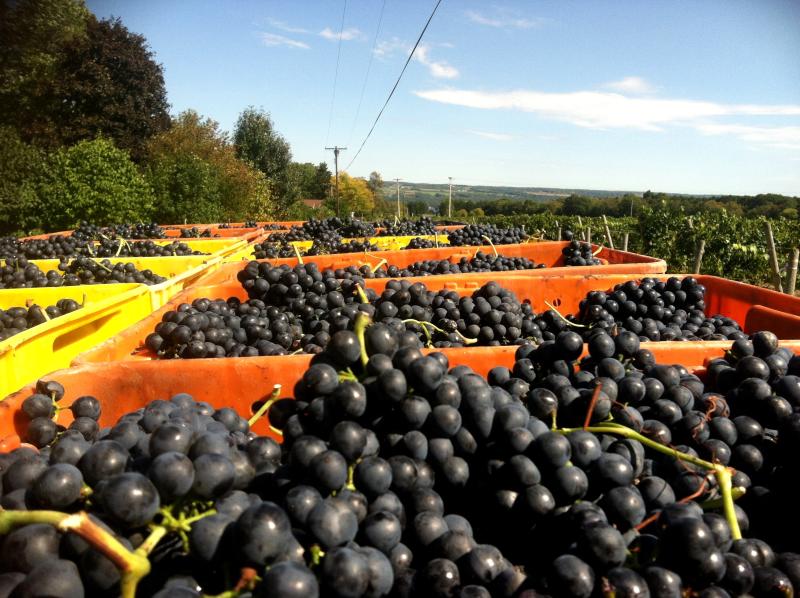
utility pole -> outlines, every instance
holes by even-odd
[[[336,207],[336,211],[338,217],[340,214],[339,192],[338,179],[338,158],[340,150],[345,150],[348,148],[344,147],[335,146],[333,147],[326,147],[325,150],[331,150],[334,152],[335,168],[335,187]]]
[[[397,178],[395,178],[397,195],[397,217],[399,218],[401,217],[400,198],[400,187],[399,182],[403,179]]]
[[[453,177],[448,177],[449,181],[449,191],[448,212],[448,218],[452,218],[452,183]]]

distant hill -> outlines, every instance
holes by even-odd
[[[629,194],[641,196],[642,191],[630,191],[552,188],[538,187],[487,186],[457,185],[453,184],[453,197],[461,200],[480,201],[489,201],[503,198],[508,199],[522,201],[528,200],[543,201],[566,197],[573,194],[584,196],[600,198],[613,197]],[[401,181],[401,193],[404,200],[418,200],[433,204],[437,204],[448,197],[448,184],[440,184],[405,182]],[[396,187],[393,181],[384,182],[384,197],[389,198],[395,197]]]

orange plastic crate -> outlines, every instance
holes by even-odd
[[[706,297],[707,313],[712,314],[720,313],[733,318],[741,324],[748,333],[763,330],[772,330],[782,340],[795,340],[800,348],[800,299],[765,289],[716,277],[700,275],[696,277],[707,289]],[[581,300],[592,290],[610,290],[615,285],[638,277],[627,275],[552,276],[540,279],[516,276],[494,276],[485,273],[482,280],[463,280],[458,276],[438,276],[404,280],[423,282],[431,290],[451,289],[463,294],[470,294],[486,282],[494,280],[515,293],[520,300],[529,300],[538,313],[548,309],[547,302],[565,315],[577,312]],[[198,298],[247,298],[247,294],[238,282],[229,282],[224,284],[208,286],[196,285],[175,296],[170,302],[150,316],[126,329],[114,338],[80,355],[73,361],[73,365],[118,361],[154,359],[152,353],[143,348],[144,341],[162,319],[163,314],[183,303],[189,303]],[[675,345],[705,347],[713,345],[721,352],[730,347],[730,341],[678,341],[643,343],[648,348]],[[369,279],[365,286],[381,292],[389,279]],[[283,359],[283,357],[252,357],[243,359],[269,360]],[[194,361],[213,362],[217,359],[203,359]],[[470,347],[460,350],[475,351],[479,349]]]
[[[215,407],[230,406],[245,417],[253,414],[253,404],[269,395],[275,384],[282,384],[281,397],[292,397],[295,385],[309,365],[311,355],[294,355],[282,357],[259,357],[231,359],[136,361],[84,365],[54,372],[44,378],[62,383],[66,392],[65,404],[82,395],[95,395],[102,403],[101,425],[106,426],[115,422],[119,417],[144,405],[153,399],[167,399],[178,392],[187,392],[197,400],[207,401]],[[708,360],[723,356],[730,343],[716,343],[665,342],[648,344],[658,362],[666,364],[681,364],[700,375]],[[512,367],[517,346],[442,349],[448,357],[451,366],[467,365],[484,377],[492,367],[501,366]],[[21,403],[35,390],[32,383],[0,402],[0,453],[17,447],[27,425],[27,419],[21,411]],[[66,408],[58,413],[58,422],[66,426],[73,420],[70,410]],[[254,428],[259,433],[272,434],[263,418]],[[800,341],[780,343],[800,353]]]
[[[634,275],[665,274],[667,267],[666,261],[660,259],[633,253],[603,248],[598,256],[604,263],[599,266],[564,266],[562,250],[569,242],[552,242],[527,243],[496,246],[498,253],[510,257],[524,257],[547,266],[541,269],[514,271],[514,275],[539,277],[554,275],[614,274],[619,273]],[[315,263],[321,268],[340,268],[367,264],[373,267],[385,259],[387,264],[402,267],[424,260],[447,260],[457,263],[462,257],[471,258],[479,251],[489,254],[493,253],[493,248],[489,246],[475,247],[443,247],[431,249],[423,249],[340,254],[303,257],[304,263]],[[199,284],[216,284],[236,280],[236,274],[244,265],[239,261],[228,265],[201,280]],[[295,257],[260,260],[277,265],[296,265],[299,261]],[[472,279],[482,277],[484,273],[457,274],[460,278]],[[513,274],[510,272],[495,272],[497,276]]]

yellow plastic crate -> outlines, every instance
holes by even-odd
[[[29,329],[0,343],[0,397],[4,397],[40,377],[55,370],[68,367],[74,357],[108,339],[151,313],[151,301],[144,285],[134,284],[111,284],[107,285],[86,285],[67,287],[24,289],[0,289],[0,308],[21,307],[36,304],[43,308],[56,304],[59,299],[73,299],[84,304],[82,308]]]
[[[236,238],[216,238],[214,239],[175,239],[171,240],[184,243],[196,251],[200,251],[209,255],[224,257],[246,246],[248,242],[242,239]],[[157,240],[158,245],[166,245],[172,241]],[[144,258],[148,260],[154,258]]]
[[[112,264],[121,263],[131,263],[139,270],[150,269],[156,274],[169,279],[164,282],[154,285],[145,285],[151,300],[153,310],[160,308],[176,294],[192,284],[203,275],[216,269],[222,264],[222,257],[218,255],[205,255],[203,256],[189,256],[130,258],[123,257],[115,258],[95,258],[99,260],[108,259]],[[32,260],[28,262],[36,265],[45,272],[58,269],[59,260],[51,259],[49,260]]]
[[[448,238],[446,234],[437,235],[420,235],[398,236],[385,236],[369,238],[370,242],[377,246],[381,250],[390,250],[394,251],[404,249],[412,239],[417,238],[428,240],[435,242],[438,240],[439,245],[448,245]],[[350,240],[345,238],[345,242]],[[358,240],[362,240],[360,237]]]
[[[188,246],[195,251],[199,251],[208,256],[224,256],[229,254],[246,245],[248,241],[238,238],[184,239],[178,238],[171,239],[160,239],[152,240],[158,245],[168,245],[175,242],[182,243]],[[154,257],[140,258],[143,259],[157,259],[157,257],[191,257],[189,256],[158,256]]]
[[[228,263],[242,261],[250,261],[254,259],[253,253],[254,249],[255,241],[253,241],[227,255],[222,258],[222,263]]]

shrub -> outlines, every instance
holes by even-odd
[[[37,196],[27,210],[30,218],[26,226],[38,226],[48,231],[75,228],[82,220],[102,224],[110,224],[150,220],[153,202],[152,191],[126,151],[118,149],[108,140],[100,138],[95,140],[80,142],[70,147],[60,149],[49,156],[37,189]]]

